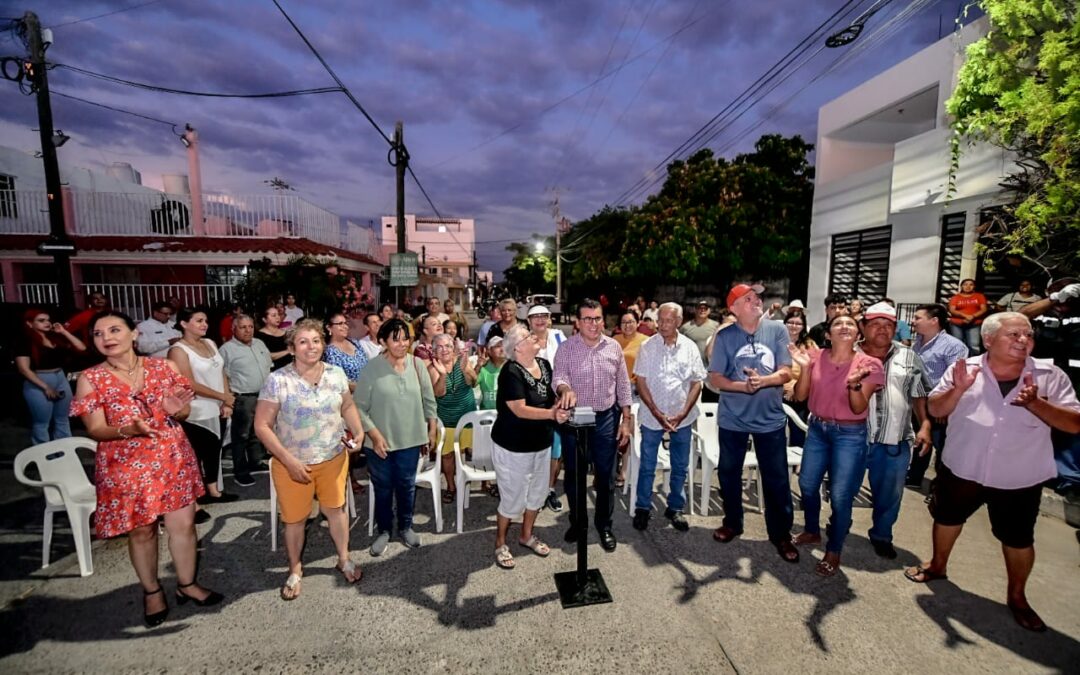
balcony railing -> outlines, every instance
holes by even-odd
[[[86,236],[152,236],[183,237],[200,235],[209,236],[266,238],[301,237],[323,244],[369,255],[377,259],[380,248],[368,229],[348,223],[343,227],[341,218],[294,195],[282,194],[236,196],[205,194],[202,199],[204,221],[201,227],[194,221],[191,195],[154,192],[113,193],[65,190],[64,194],[68,233]],[[49,234],[48,195],[43,191],[0,190],[0,234]]]
[[[108,298],[111,307],[127,314],[138,321],[148,317],[153,303],[178,298],[181,306],[206,305],[214,309],[232,302],[234,287],[229,285],[187,284],[125,284],[87,283],[81,285],[82,293],[101,292]],[[57,285],[49,283],[18,284],[21,302],[28,304],[57,305],[58,301]]]

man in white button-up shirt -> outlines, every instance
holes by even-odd
[[[135,328],[138,330],[137,347],[138,351],[144,355],[161,358],[166,358],[170,347],[182,337],[170,321],[173,314],[173,308],[168,302],[160,301],[152,305],[151,317],[138,324]]]
[[[670,483],[665,514],[677,530],[686,531],[689,525],[683,513],[685,498],[683,490],[688,473],[692,423],[697,419],[697,403],[706,373],[696,342],[678,331],[682,321],[682,307],[675,303],[665,303],[659,307],[658,333],[644,342],[640,348],[634,370],[641,402],[638,415],[641,437],[641,457],[637,482],[633,527],[644,531],[648,526],[658,450],[664,433],[668,432],[671,467]]]

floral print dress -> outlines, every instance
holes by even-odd
[[[118,536],[138,527],[154,523],[160,515],[181,509],[193,502],[205,492],[195,453],[181,427],[166,414],[163,407],[163,399],[178,388],[192,389],[189,381],[171,369],[166,360],[148,357],[143,359],[144,385],[137,392],[101,364],[84,371],[84,375],[93,387],[93,391],[72,403],[70,415],[79,416],[103,409],[108,426],[117,427],[129,424],[136,418],[143,418],[156,433],[154,437],[142,436],[99,442],[95,460],[95,479],[97,499],[95,522],[97,535],[103,538]]]

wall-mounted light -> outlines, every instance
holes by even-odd
[[[185,147],[190,147],[190,142],[187,138],[183,136],[179,136],[180,140]]]
[[[59,148],[63,146],[70,138],[68,135],[64,134],[62,130],[55,130],[52,140],[53,144],[55,148]]]

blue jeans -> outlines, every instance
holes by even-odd
[[[789,539],[793,520],[793,509],[787,460],[785,427],[767,432],[752,432],[759,466],[759,479],[762,483],[765,518],[769,540],[775,542]],[[727,430],[721,427],[719,431],[720,452],[718,470],[718,479],[724,511],[723,525],[739,533],[743,532],[742,478],[744,461],[751,432]]]
[[[1058,471],[1057,483],[1054,489],[1061,494],[1068,490],[1080,488],[1080,434],[1066,434],[1062,432],[1055,431],[1053,435],[1055,458]]]
[[[804,531],[811,534],[820,534],[821,486],[827,471],[830,478],[831,510],[826,549],[830,553],[840,553],[852,522],[852,506],[861,486],[866,467],[868,449],[866,423],[841,424],[822,421],[812,415],[804,449],[799,482],[805,521]]]
[[[622,412],[616,405],[606,410],[596,412],[596,426],[587,429],[589,458],[586,466],[581,468],[587,472],[589,463],[594,464],[596,475],[596,508],[594,516],[595,527],[601,531],[611,529],[614,504],[613,495],[617,453],[616,432]],[[564,481],[565,491],[569,505],[571,526],[576,523],[580,510],[587,509],[586,505],[577,505],[576,474],[578,468],[576,428],[564,425],[559,428],[562,444],[565,469]]]
[[[873,525],[868,534],[872,541],[885,542],[892,542],[892,528],[898,518],[906,473],[911,454],[910,441],[902,441],[896,445],[869,443],[867,467],[873,506]]]
[[[48,386],[62,394],[60,398],[54,401],[48,399],[43,390],[27,380],[23,384],[23,394],[29,408],[31,419],[31,442],[35,445],[53,440],[71,437],[69,411],[72,400],[72,393],[65,375],[61,370],[54,372],[38,372],[36,376]],[[53,432],[50,436],[50,426]]]
[[[375,498],[375,510],[376,528],[379,533],[392,531],[394,511],[394,504],[396,500],[398,527],[399,532],[411,528],[414,509],[416,472],[420,455],[420,446],[410,448],[390,451],[385,459],[381,458],[373,451],[368,452],[368,469]]]
[[[690,446],[692,425],[688,424],[670,435],[669,448],[671,467],[670,483],[666,506],[673,511],[683,511],[685,507],[684,487],[688,475]],[[641,455],[636,488],[635,509],[650,510],[658,452],[664,432],[641,426]]]
[[[971,356],[977,355],[982,351],[981,334],[981,327],[973,325],[961,326],[955,324],[949,323],[948,328],[949,334],[965,343],[969,350]]]

